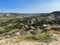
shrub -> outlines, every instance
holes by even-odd
[[[37,35],[29,35],[25,37],[30,40],[32,39],[33,40],[44,42],[49,42],[53,40],[51,39],[53,39],[51,35],[47,33],[43,34]]]

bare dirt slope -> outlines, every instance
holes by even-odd
[[[34,41],[28,41],[21,38],[17,36],[16,38],[16,36],[11,38],[8,38],[4,39],[6,38],[0,39],[0,45],[43,45],[41,44],[46,45],[48,45],[45,43]],[[60,45],[60,34],[54,34],[54,35],[57,40],[58,41],[53,41],[49,43],[49,45]]]

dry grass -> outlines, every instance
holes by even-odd
[[[49,32],[47,33],[54,34],[55,33],[56,34],[60,34],[60,31],[50,30],[46,32]]]

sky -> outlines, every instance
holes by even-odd
[[[60,0],[0,0],[0,12],[5,12],[3,13],[7,12],[20,13],[49,13],[55,11],[60,11]]]

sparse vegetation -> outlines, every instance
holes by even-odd
[[[53,38],[53,34],[59,34],[60,33],[60,18],[58,18],[57,16],[54,15],[52,17],[51,14],[46,14],[46,16],[41,15],[41,16],[38,15],[38,16],[27,16],[25,17],[25,16],[21,16],[21,18],[20,18],[20,15],[18,15],[16,14],[16,15],[12,16],[13,14],[11,16],[1,16],[5,18],[0,18],[0,35],[2,37],[8,38],[10,39],[15,36],[17,37],[15,42],[20,42],[20,37],[22,40],[25,40],[28,41],[29,40],[29,41],[37,41],[37,42],[43,42],[48,44],[49,42],[53,41],[54,39],[56,40],[55,38]],[[52,14],[54,14],[53,12]],[[41,45],[43,45],[41,44]],[[51,19],[50,19],[51,18]],[[21,37],[20,36],[21,36]],[[15,40],[15,39],[14,40]]]
[[[26,39],[38,41],[43,42],[49,42],[53,40],[52,36],[50,34],[46,33],[38,35],[28,35],[27,34]]]

